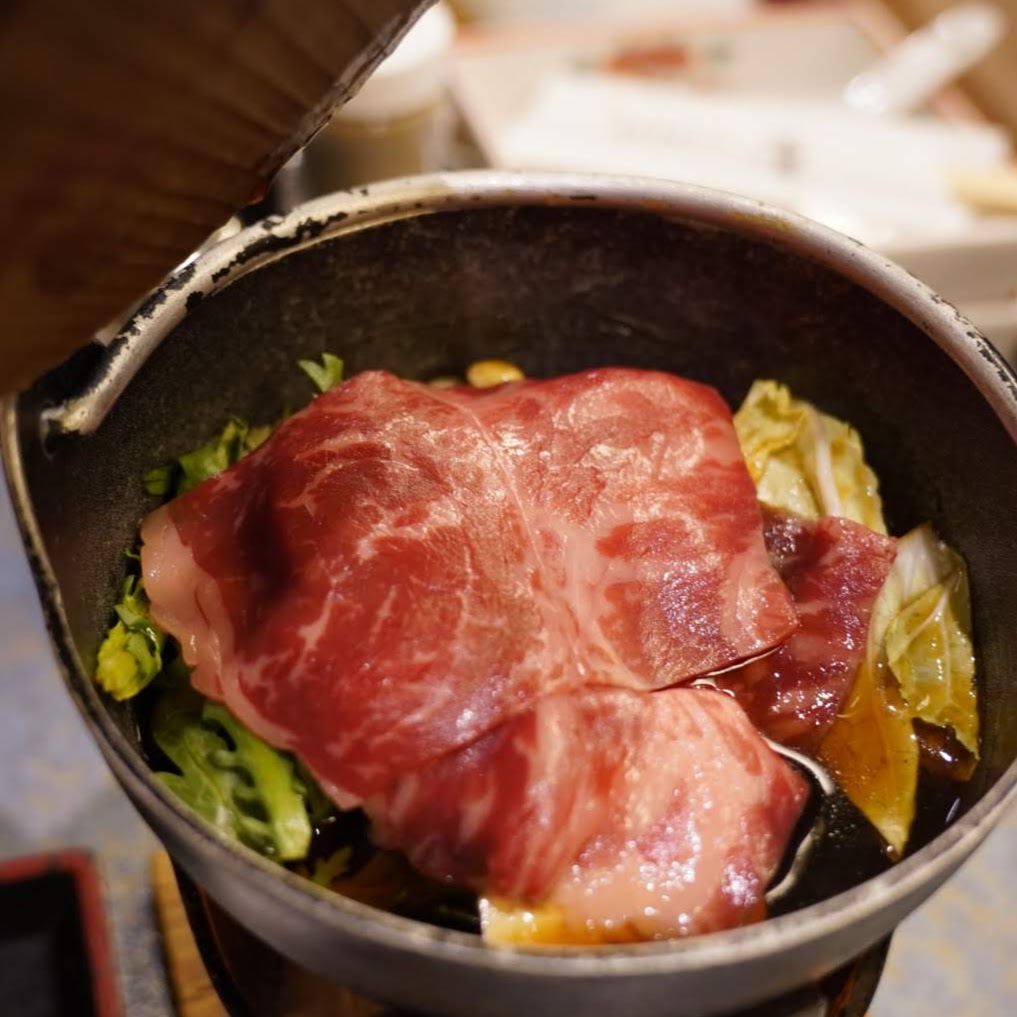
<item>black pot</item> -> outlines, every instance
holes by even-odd
[[[1017,531],[1001,523],[1017,498],[1017,382],[999,356],[958,314],[903,271],[844,237],[785,213],[718,193],[645,181],[490,173],[404,181],[322,199],[283,219],[257,225],[188,266],[150,298],[110,348],[90,347],[4,408],[3,441],[9,481],[45,610],[69,688],[118,780],[182,867],[245,925],[284,954],[363,993],[411,1008],[467,1017],[596,1013],[601,1017],[713,1015],[775,995],[828,972],[881,939],[944,880],[983,839],[1014,792],[1017,749]],[[293,361],[327,349],[342,354],[350,371],[379,366],[413,378],[454,372],[473,359],[498,355],[541,377],[609,363],[653,367],[708,381],[736,404],[756,376],[773,376],[860,429],[881,482],[894,533],[929,518],[970,563],[983,715],[983,760],[950,819],[933,821],[904,862],[872,878],[845,859],[831,897],[752,927],[675,943],[534,953],[487,949],[477,938],[394,917],[322,891],[220,836],[189,813],[151,777],[133,712],[100,696],[88,678],[140,518],[150,506],[139,482],[144,470],[206,440],[231,412],[266,422],[309,396]]]

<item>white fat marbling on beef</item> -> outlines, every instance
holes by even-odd
[[[359,374],[286,421],[262,447],[226,472],[153,513],[143,525],[142,563],[155,619],[180,640],[197,688],[224,703],[258,734],[297,753],[330,792],[347,803],[383,791],[393,780],[475,740],[550,695],[599,684],[653,690],[730,666],[776,646],[797,624],[789,595],[766,557],[754,488],[741,459],[728,409],[714,390],[666,374],[605,368],[544,382],[524,382],[490,390],[438,390],[378,372]],[[480,811],[466,809],[467,828],[481,824]]]

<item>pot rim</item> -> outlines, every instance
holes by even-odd
[[[488,207],[586,205],[648,213],[747,234],[831,268],[901,313],[947,353],[979,390],[1017,444],[1017,378],[998,352],[950,305],[895,263],[852,239],[795,214],[725,192],[656,180],[608,175],[469,171],[395,180],[314,199],[285,216],[265,219],[182,266],[145,300],[106,350],[100,370],[82,393],[47,414],[45,425],[83,435],[95,430],[150,354],[195,305],[247,273],[313,244],[389,222],[439,212]],[[205,824],[165,789],[112,721],[68,636],[56,582],[46,556],[20,460],[15,396],[3,400],[0,433],[8,482],[65,680],[108,762],[119,776],[128,771],[131,795],[199,854],[215,845],[227,854],[221,862],[246,869],[266,893],[295,910],[311,910],[317,918],[347,934],[395,950],[491,970],[540,977],[598,979],[709,970],[738,962],[759,961],[873,918],[881,910],[943,880],[979,844],[1017,793],[1016,760],[969,811],[911,857],[846,892],[756,925],[679,940],[619,946],[510,950],[485,946],[479,937],[392,915],[325,890],[258,855]],[[876,928],[872,941],[886,933]]]

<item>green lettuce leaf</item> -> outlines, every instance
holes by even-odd
[[[180,771],[157,776],[180,798],[214,826],[266,856],[284,862],[305,859],[311,843],[312,829],[311,808],[318,810],[325,799],[311,780],[299,772],[292,757],[276,750],[246,729],[220,704],[209,702],[187,687],[166,693],[156,706],[151,729],[157,745]]]
[[[165,634],[150,620],[149,603],[139,580],[133,576],[125,580],[120,601],[115,608],[117,620],[109,630],[98,651],[95,682],[115,699],[124,700],[135,696],[162,671]]]
[[[812,518],[830,515],[851,519],[885,535],[886,531],[876,475],[866,463],[859,433],[842,421],[820,412],[808,403],[794,398],[786,387],[774,381],[756,380],[734,419],[737,435],[761,502],[771,507]]]
[[[209,442],[179,457],[173,462],[148,470],[143,479],[146,492],[158,497],[175,497],[190,490],[206,480],[220,473],[257,448],[268,438],[278,424],[253,427],[240,417],[233,416],[229,419],[221,432]],[[344,362],[332,353],[324,353],[320,364],[311,360],[301,360],[297,363],[321,392],[326,392],[343,380]],[[289,414],[284,412],[283,419]]]
[[[320,364],[311,360],[299,360],[298,365],[308,376],[322,394],[327,392],[341,382],[343,378],[344,364],[340,358],[331,353],[325,352],[322,356]]]
[[[220,433],[209,442],[181,456],[173,463],[149,470],[144,477],[145,490],[151,495],[174,497],[192,489],[207,479],[222,472],[263,443],[273,430],[272,426],[252,427],[239,417],[231,417]]]

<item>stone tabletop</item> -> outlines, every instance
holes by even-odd
[[[172,1011],[153,914],[148,862],[158,844],[113,782],[64,690],[53,660],[6,496],[0,485],[0,698],[0,858],[65,846],[88,846],[98,859],[106,887],[108,912],[113,925],[126,1013],[131,1017],[170,1017]],[[874,1004],[871,1017],[998,1017],[1015,1011],[1017,980],[1017,811],[1012,813],[963,871],[901,927],[894,939],[886,972]]]

